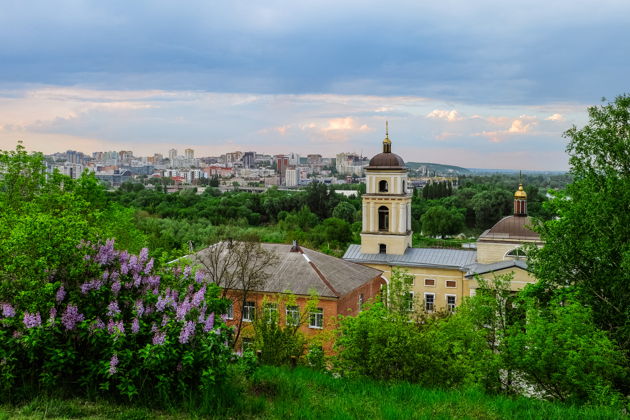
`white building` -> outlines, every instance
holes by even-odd
[[[291,187],[298,186],[300,181],[300,170],[294,167],[293,168],[289,168],[286,170],[285,179],[286,179],[285,183],[287,187]]]

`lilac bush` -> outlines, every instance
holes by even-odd
[[[13,302],[0,302],[0,393],[7,395],[35,388],[76,390],[78,386],[99,393],[132,398],[151,395],[166,398],[195,391],[210,392],[222,383],[231,353],[227,345],[231,331],[225,324],[226,301],[219,298],[219,287],[208,282],[202,272],[193,273],[192,267],[167,266],[159,271],[146,248],[136,255],[116,250],[112,239],[104,244],[83,243],[78,246],[84,250],[82,281],[57,282],[46,285],[48,299],[21,307]]]

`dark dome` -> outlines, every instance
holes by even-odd
[[[533,221],[529,216],[507,216],[502,219],[491,228],[481,235],[480,240],[505,239],[536,240],[540,240],[540,235],[530,229],[533,223]]]
[[[405,169],[405,164],[402,158],[396,154],[392,153],[384,153],[386,152],[375,155],[370,161],[367,169]]]

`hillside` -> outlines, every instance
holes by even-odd
[[[460,175],[469,174],[472,172],[470,170],[465,168],[451,165],[423,162],[406,162],[406,165],[410,170],[422,172],[422,174],[441,175]]]

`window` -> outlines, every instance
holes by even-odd
[[[378,210],[379,231],[389,231],[389,211],[388,207],[384,206],[380,206]]]
[[[234,316],[234,306],[233,302],[230,302],[230,305],[228,306],[226,316],[227,314],[227,319],[228,319],[232,320]]]
[[[322,329],[323,327],[323,308],[318,308],[310,312],[309,323],[309,327],[311,328]]]
[[[382,254],[386,254],[386,244],[379,244],[379,253]]]
[[[286,325],[292,326],[296,326],[299,325],[300,318],[299,307],[300,306],[290,305],[286,307]]]
[[[449,288],[455,288],[457,286],[457,282],[454,280],[447,280],[446,283],[446,287]]]
[[[406,182],[404,179],[402,182],[402,193],[405,194],[406,192]]]
[[[379,192],[388,192],[388,182],[385,180],[381,180],[379,183]]]
[[[361,312],[364,301],[364,296],[361,292],[358,297],[358,310]]]
[[[425,296],[425,311],[430,312],[434,311],[435,295],[432,293],[425,293],[424,298]]]
[[[408,303],[408,308],[407,308],[409,311],[413,311],[414,309],[414,292],[408,292],[408,297],[407,295]]]
[[[435,280],[433,279],[425,279],[424,281],[424,285],[427,286],[435,286]]]
[[[243,307],[243,321],[245,321],[249,322],[253,321],[255,312],[255,302],[251,301],[247,301]]]
[[[455,311],[456,301],[456,296],[454,295],[446,295],[447,307],[447,308],[449,312],[453,312]]]
[[[521,248],[515,248],[507,253],[505,257],[510,257],[517,260],[520,259],[525,259],[526,255],[523,249]]]
[[[265,303],[263,310],[263,314],[264,318],[268,323],[271,323],[278,320],[278,310],[277,303]]]

